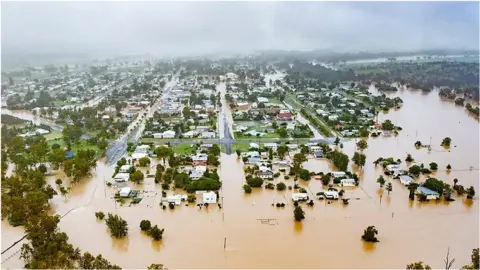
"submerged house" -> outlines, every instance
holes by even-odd
[[[420,187],[417,188],[417,194],[419,194],[425,196],[426,200],[428,200],[439,199],[440,195],[440,194],[425,187],[420,186]]]
[[[215,192],[211,191],[210,192],[206,192],[202,194],[203,196],[203,203],[216,203],[217,201],[217,194]]]
[[[406,186],[410,185],[413,181],[413,178],[407,175],[400,175],[399,178],[401,183]]]

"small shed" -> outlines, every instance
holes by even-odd
[[[210,192],[206,192],[202,194],[203,196],[203,203],[207,203],[211,204],[212,203],[216,203],[217,201],[217,194],[215,192],[211,191]]]
[[[128,197],[131,191],[131,188],[129,187],[124,187],[120,189],[119,193],[120,197]]]
[[[347,174],[345,172],[337,171],[335,172],[331,172],[331,175],[335,178],[343,177]]]

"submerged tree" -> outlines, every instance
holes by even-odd
[[[151,222],[148,220],[142,220],[140,223],[140,227],[142,231],[149,231],[151,228]]]
[[[389,194],[393,189],[392,184],[390,181],[388,184],[387,182],[386,189],[388,193],[388,196]]]
[[[157,241],[162,239],[163,233],[164,233],[164,229],[159,229],[157,225],[156,225],[150,229],[149,233],[152,238]]]
[[[384,178],[381,174],[377,180],[377,183],[381,184],[380,185],[380,187],[384,187],[383,186],[386,182],[385,178]]]
[[[106,220],[106,224],[110,230],[111,235],[117,238],[125,237],[128,233],[128,225],[126,221],[119,216],[115,214],[116,215],[113,215],[109,213],[107,218]]]
[[[377,233],[378,235],[378,230],[376,230],[375,226],[369,226],[364,230],[364,234],[362,235],[362,239],[367,242],[379,242],[379,241],[376,237]]]
[[[406,268],[406,269],[417,270],[426,270],[433,269],[428,265],[423,265],[425,264],[421,261],[417,262],[415,262],[407,265]]]
[[[294,217],[296,221],[302,221],[305,217],[305,213],[301,207],[302,206],[296,206],[294,210]]]

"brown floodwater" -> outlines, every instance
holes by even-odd
[[[109,181],[113,170],[99,162],[93,177],[72,187],[72,192],[65,198],[58,196],[52,200],[53,211],[62,214],[69,212],[60,222],[60,228],[69,235],[72,244],[94,254],[100,253],[110,261],[125,268],[144,268],[152,263],[161,263],[170,268],[388,268],[403,268],[407,263],[421,260],[435,268],[441,268],[448,248],[451,256],[456,258],[453,268],[457,268],[470,262],[471,249],[479,247],[479,219],[478,194],[472,202],[455,196],[456,201],[423,203],[408,201],[408,190],[392,178],[393,190],[390,194],[380,191],[376,180],[382,172],[380,166],[376,167],[371,163],[380,156],[404,159],[409,152],[418,163],[438,162],[439,169],[433,176],[452,184],[455,177],[464,187],[473,186],[479,191],[479,122],[463,109],[450,102],[441,101],[436,93],[423,94],[419,91],[402,90],[397,93],[404,101],[403,108],[379,115],[380,121],[390,119],[403,129],[398,136],[370,138],[366,149],[367,165],[361,170],[351,167],[361,175],[360,186],[346,189],[345,197],[351,198],[350,204],[345,206],[340,202],[328,204],[324,201],[315,201],[315,207],[303,206],[307,217],[300,223],[294,221],[290,190],[280,191],[259,189],[247,195],[243,193],[244,176],[242,163],[233,155],[221,155],[220,174],[223,184],[221,192],[223,208],[212,205],[208,209],[182,205],[172,210],[162,210],[159,205],[162,190],[149,178],[137,188],[146,190],[144,202],[134,206],[116,204],[111,198],[116,188],[104,186],[104,180]],[[104,222],[97,221],[94,215],[96,211],[117,213],[129,223],[129,237],[119,240],[111,238]],[[164,240],[155,243],[140,231],[139,224],[145,218],[165,229]],[[2,226],[2,250],[22,236],[22,228],[13,228],[3,221]],[[364,229],[373,224],[379,231],[379,244],[364,244],[360,238]],[[309,170],[327,172],[334,169],[326,160],[312,160],[303,165]],[[16,254],[2,264],[2,268],[17,268],[23,265]],[[320,181],[300,182],[313,194],[322,189]],[[431,152],[426,149],[415,149],[414,142],[418,140],[428,144],[431,138],[433,148]],[[344,143],[344,150],[351,158],[355,149],[355,139]],[[446,135],[452,138],[451,148],[447,151],[439,145]],[[272,207],[272,202],[288,202],[284,210]],[[2,261],[20,249],[19,245],[2,256]],[[448,163],[454,169],[449,173],[444,169]],[[283,180],[283,174],[279,179],[292,186],[293,180]],[[53,182],[57,175],[48,180]]]

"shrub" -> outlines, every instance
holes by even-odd
[[[268,183],[265,187],[267,189],[274,189],[275,187],[276,186],[272,183]]]
[[[97,219],[102,220],[104,219],[105,215],[103,212],[95,212],[95,215]]]
[[[250,194],[252,191],[252,189],[249,185],[245,184],[244,183],[243,188],[244,192],[248,194]]]
[[[288,180],[290,177],[287,175],[285,175],[284,178],[286,180]]]
[[[369,226],[364,230],[364,234],[362,235],[362,239],[367,242],[379,242],[376,236],[378,233],[378,232],[375,227],[376,226]]]
[[[299,193],[307,193],[307,190],[304,188],[300,188]]]
[[[196,196],[193,194],[189,194],[187,197],[187,201],[190,203],[195,202],[196,200]]]
[[[162,239],[164,231],[164,229],[159,229],[157,225],[156,225],[150,229],[149,234],[153,239],[157,241]]]
[[[294,218],[296,221],[300,221],[304,219],[305,217],[305,213],[301,207],[300,206],[296,206],[294,210]]]
[[[251,187],[260,187],[262,186],[264,181],[263,180],[262,178],[258,177],[247,177],[247,184]]]
[[[438,164],[434,162],[432,162],[429,164],[430,170],[434,171],[432,170],[437,170],[438,168]]]
[[[142,231],[149,231],[151,228],[151,222],[148,220],[142,220],[140,223],[140,227]]]
[[[62,180],[60,179],[58,179],[54,182],[58,185],[61,185],[62,184]]]
[[[117,215],[113,215],[109,213],[107,218],[106,220],[106,224],[110,230],[111,235],[117,238],[123,237],[127,235],[128,233],[128,226],[127,222]]]
[[[283,182],[279,182],[278,184],[277,182],[276,189],[281,191],[286,189],[286,186]]]
[[[280,176],[280,174],[281,173],[277,172],[273,175],[274,177],[275,178],[276,178]]]
[[[292,186],[290,184],[288,187],[288,190],[292,190]]]

